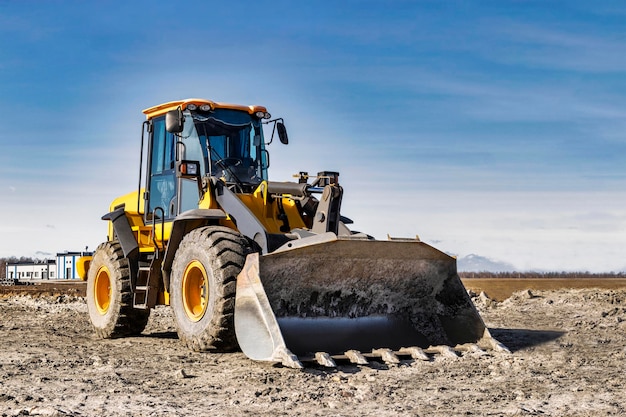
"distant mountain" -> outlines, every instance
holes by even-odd
[[[457,269],[461,272],[500,272],[515,271],[514,265],[504,262],[496,261],[475,254],[471,254],[464,257],[457,258]]]

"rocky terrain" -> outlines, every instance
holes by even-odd
[[[626,352],[626,291],[594,290],[560,290],[547,292],[521,292],[500,303],[479,295],[473,298],[492,334],[511,349],[512,353],[464,353],[457,358],[434,355],[430,361],[405,360],[398,366],[379,363],[359,367],[342,363],[336,370],[313,366],[301,371],[251,361],[240,353],[228,354],[193,353],[181,346],[176,335],[170,310],[165,307],[155,308],[146,331],[139,337],[103,341],[95,339],[91,330],[83,298],[74,296],[6,296],[0,299],[0,416],[28,415],[51,416],[239,416],[243,415],[292,416],[526,416],[626,416],[626,401],[624,397]]]

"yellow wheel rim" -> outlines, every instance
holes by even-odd
[[[187,265],[184,272],[182,280],[182,302],[186,313],[189,319],[195,322],[199,321],[205,314],[208,302],[209,292],[209,287],[206,270],[200,261],[194,260]]]
[[[101,266],[98,270],[95,277],[93,293],[94,297],[95,305],[99,313],[103,315],[106,314],[109,308],[111,300],[111,287],[110,272],[106,266]]]

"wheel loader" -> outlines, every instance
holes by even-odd
[[[151,309],[157,305],[171,305],[179,339],[193,351],[230,351],[239,349],[250,358],[300,369],[307,361],[333,367],[339,359],[363,365],[371,359],[397,363],[402,354],[423,359],[430,352],[452,353],[464,349],[507,349],[492,338],[457,275],[455,259],[415,238],[380,241],[349,228],[352,221],[340,213],[343,192],[337,172],[322,171],[313,177],[302,171],[289,183],[268,180],[269,154],[267,147],[276,136],[285,145],[289,141],[283,118],[272,119],[265,107],[227,104],[203,99],[187,99],[161,104],[144,110],[137,190],[115,199],[102,219],[108,222],[107,241],[99,245],[92,257],[82,258],[80,263],[87,286],[87,301],[90,320],[98,337],[111,338],[140,334],[146,326]],[[267,141],[263,130],[271,130],[271,137]]]

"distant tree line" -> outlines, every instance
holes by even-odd
[[[474,272],[460,271],[458,275],[462,278],[560,278],[564,279],[579,278],[626,278],[626,272],[617,272],[595,273],[586,271],[584,272],[536,272],[517,272],[513,271],[503,272],[487,272],[489,271]]]

